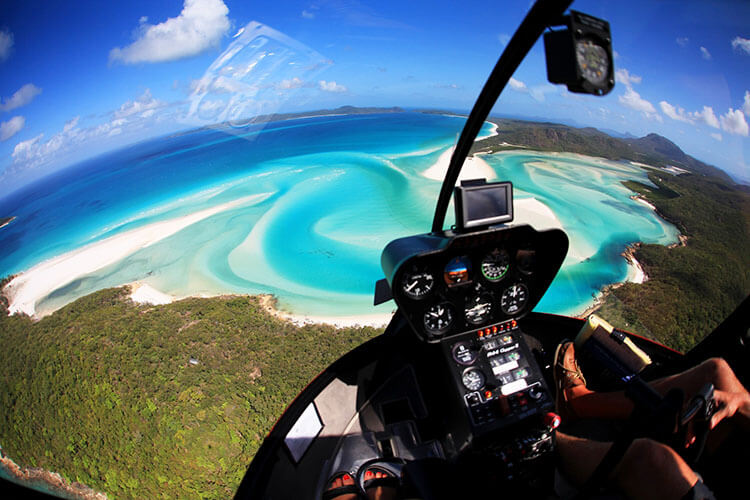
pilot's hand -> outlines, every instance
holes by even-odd
[[[723,419],[732,417],[745,401],[742,394],[718,390],[714,390],[714,398],[716,407],[716,411],[711,418],[710,423],[710,428],[712,429],[716,427]]]

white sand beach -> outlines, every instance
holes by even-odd
[[[477,155],[471,157],[467,157],[465,161],[456,184],[462,180],[484,178],[488,180],[495,179],[497,175],[490,165]],[[455,148],[453,146],[440,155],[437,161],[429,168],[422,172],[423,177],[442,182],[449,167],[451,157]]]
[[[139,282],[130,283],[131,291],[130,297],[133,301],[142,304],[163,305],[173,302],[177,298],[160,291],[145,283]]]
[[[18,275],[3,290],[9,301],[9,314],[22,313],[34,317],[36,313],[35,308],[36,303],[57,289],[70,283],[74,280],[116,262],[138,250],[154,244],[197,222],[229,209],[245,204],[256,203],[270,195],[266,193],[244,197],[184,216],[151,224],[110,237],[45,261]]]

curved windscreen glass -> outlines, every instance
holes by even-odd
[[[17,477],[13,464],[38,471],[42,488],[54,488],[56,471],[71,490],[79,483],[116,498],[231,497],[266,433],[290,401],[317,373],[355,346],[381,333],[394,313],[394,302],[372,306],[375,282],[383,277],[380,253],[395,238],[429,232],[441,182],[470,109],[497,60],[528,10],[528,2],[235,2],[228,0],[176,0],[150,3],[6,2],[0,5],[0,345],[4,365],[0,377],[0,476]],[[571,243],[561,270],[534,311],[581,317],[595,311],[614,325],[686,352],[708,335],[750,293],[750,170],[749,5],[738,2],[580,2],[573,8],[610,22],[616,85],[605,97],[575,94],[547,81],[543,42],[539,40],[510,81],[480,131],[459,179],[513,182],[513,225],[564,229]],[[459,288],[481,282],[502,283],[508,271],[534,275],[536,253],[523,247],[476,256],[473,270],[460,261],[431,274],[416,268],[399,285],[417,301],[443,280]],[[427,319],[435,332],[466,311],[479,324],[488,312],[524,305],[487,304],[479,293],[475,301],[454,312],[443,307]],[[586,79],[598,82],[605,67],[597,50],[583,45],[577,54]],[[456,222],[450,207],[446,229]]]

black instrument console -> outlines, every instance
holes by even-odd
[[[548,389],[541,371],[524,339],[516,320],[510,320],[481,328],[443,343],[443,349],[448,360],[456,387],[471,421],[473,433],[477,436],[496,431],[536,415],[543,415],[554,408],[554,401]]]

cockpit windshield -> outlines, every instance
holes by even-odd
[[[90,490],[117,497],[231,497],[258,447],[280,413],[317,373],[350,349],[382,333],[398,307],[392,299],[373,306],[375,283],[384,277],[380,254],[392,239],[429,232],[439,191],[465,121],[491,70],[529,9],[529,2],[368,2],[331,0],[258,4],[228,0],[174,0],[167,2],[6,2],[0,6],[0,347],[0,476],[58,493]],[[707,336],[750,292],[750,30],[750,5],[738,2],[623,2],[582,0],[572,8],[610,22],[615,86],[606,96],[579,94],[548,81],[543,40],[539,40],[515,73],[478,133],[458,180],[511,181],[514,219],[506,225],[564,230],[570,243],[566,253],[493,243],[475,254],[453,251],[450,262],[416,263],[388,290],[417,302],[439,289],[484,285],[458,313],[470,327],[531,310],[581,318],[595,311],[615,326],[686,353]],[[548,255],[561,259],[559,271],[542,297],[519,280],[545,265],[534,261]],[[433,335],[445,333],[448,309],[436,301],[431,312],[408,317]],[[580,62],[593,80],[603,71],[582,53]],[[444,228],[456,227],[452,201]]]

